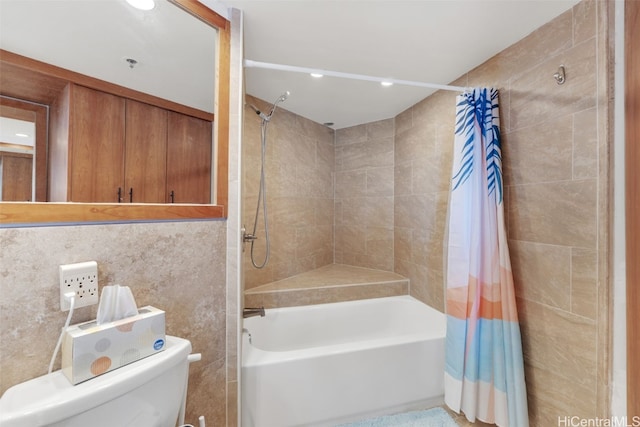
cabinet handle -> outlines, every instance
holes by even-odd
[[[122,188],[120,187],[118,188],[117,197],[117,202],[120,203],[122,202]]]
[[[174,192],[173,189],[170,193],[170,203],[174,203]]]
[[[130,203],[134,202],[133,201],[133,188],[130,188],[129,194],[130,198]]]

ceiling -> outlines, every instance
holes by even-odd
[[[409,0],[306,0],[288,1],[266,0],[221,0],[228,6],[243,10],[245,58],[255,61],[416,82],[448,84],[567,10],[578,2],[573,0]],[[246,92],[271,103],[287,89],[292,95],[280,106],[320,123],[333,122],[336,129],[393,117],[432,93],[432,89],[395,84],[386,88],[376,82],[328,77],[315,79],[304,73],[252,68],[246,68]],[[202,0],[206,5],[214,0]]]
[[[217,31],[165,0],[156,0],[156,7],[149,12],[136,9],[121,0],[0,0],[0,48],[15,53],[63,68],[193,107],[208,112],[214,112],[215,70]],[[128,57],[137,61],[133,68],[127,61]]]
[[[444,84],[451,82],[576,4],[577,0],[293,0],[199,0],[227,17],[229,7],[243,10],[245,58],[250,60],[380,78]],[[151,12],[135,11],[122,0],[0,0],[0,48],[207,111],[212,111],[215,31],[164,0],[157,0],[157,7]],[[432,93],[432,89],[396,84],[385,88],[377,82],[332,77],[312,78],[306,73],[246,67],[245,81],[247,93],[270,102],[289,90],[292,95],[279,106],[320,123],[332,122],[335,129],[393,117]],[[129,68],[126,57],[139,61],[134,68]]]

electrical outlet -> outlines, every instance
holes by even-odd
[[[70,302],[64,298],[64,294],[68,292],[74,292],[75,296],[74,307],[77,308],[96,304],[99,302],[98,285],[98,274],[97,263],[93,261],[63,265],[59,265],[60,289],[60,306],[62,311],[68,311],[70,308]]]

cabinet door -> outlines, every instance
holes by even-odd
[[[69,200],[75,202],[118,202],[118,189],[123,187],[124,167],[123,159],[125,123],[125,102],[124,98],[80,86],[74,85],[72,89],[70,106],[69,165]]]
[[[2,184],[1,201],[32,201],[32,190],[33,156],[30,154],[6,153],[0,153],[0,170],[2,174],[0,181]]]
[[[166,203],[166,157],[167,135],[167,110],[132,100],[126,100],[126,107],[125,182],[125,201],[136,203]]]
[[[173,199],[169,202],[180,203],[190,203],[207,204],[211,203],[211,174],[212,152],[212,122],[173,112],[169,112],[167,148],[167,187],[169,194],[173,194]]]

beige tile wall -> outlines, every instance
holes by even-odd
[[[411,285],[411,294],[439,310],[444,311],[443,272],[444,265],[443,248],[448,200],[449,180],[451,170],[455,107],[455,92],[438,92],[402,113],[396,117],[395,150],[395,194],[394,201],[395,219],[394,252],[395,271],[409,278]]]
[[[286,102],[279,105],[267,129],[266,170],[266,188],[271,246],[269,264],[263,269],[256,269],[251,266],[250,256],[250,246],[246,243],[244,260],[245,290],[254,287],[333,263],[333,235],[334,207],[333,202],[334,142],[333,130],[287,111]],[[260,179],[261,156],[260,119],[249,107],[245,107],[243,143],[243,223],[250,233],[253,229]],[[258,235],[254,250],[256,263],[260,266],[265,256],[265,238],[261,207]],[[247,95],[246,102],[268,112],[272,105]]]
[[[226,221],[202,222],[71,226],[0,229],[0,340],[6,344],[0,347],[0,394],[11,386],[46,373],[51,356],[67,313],[59,311],[58,265],[91,260],[97,261],[99,268],[99,286],[118,284],[130,286],[138,306],[151,305],[166,310],[166,333],[190,339],[194,352],[202,353],[202,361],[191,364],[190,371],[187,421],[196,424],[198,415],[205,415],[208,425],[226,425],[226,420],[225,265]],[[97,306],[76,309],[72,323],[77,323],[95,318]],[[60,355],[53,369],[60,367]]]
[[[393,200],[394,158],[394,119],[389,119],[337,130],[335,136],[335,263],[345,264],[391,271],[393,270],[393,231],[394,215]]]
[[[574,416],[589,418],[608,415],[608,283],[607,272],[609,220],[608,93],[609,82],[608,3],[587,0],[460,78],[455,85],[495,85],[500,91],[506,213],[512,262],[522,330],[531,424],[535,426],[556,425],[559,417]],[[411,278],[411,294],[440,309],[443,308],[442,244],[446,222],[448,180],[450,175],[455,93],[437,93],[396,117],[395,150],[395,271]],[[567,82],[560,87],[551,76],[562,63],[567,68]]]

